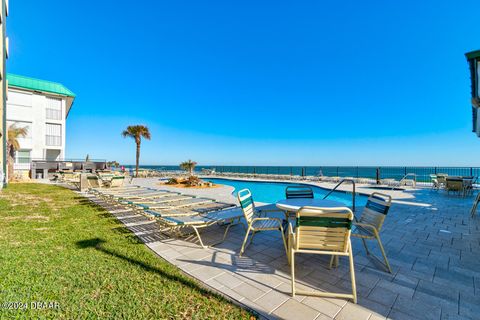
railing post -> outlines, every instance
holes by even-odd
[[[376,169],[376,183],[377,185],[380,184],[380,169],[378,166]]]
[[[352,181],[353,185],[352,190],[353,188],[352,199],[352,207],[354,213],[356,209],[355,198],[356,200],[356,188],[355,183],[356,182]]]

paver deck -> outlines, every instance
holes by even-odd
[[[427,189],[419,189],[396,196],[400,200],[393,204],[384,225],[381,236],[394,273],[388,274],[378,262],[367,255],[360,240],[352,238],[358,293],[358,305],[346,300],[314,297],[298,295],[292,299],[290,292],[290,273],[280,234],[273,231],[258,234],[241,258],[238,254],[245,231],[241,226],[232,227],[227,240],[221,244],[208,249],[201,249],[193,236],[182,239],[170,238],[160,232],[156,223],[142,216],[114,207],[107,208],[158,255],[232,300],[256,311],[263,317],[275,319],[386,319],[476,319],[480,313],[480,217],[471,219],[469,211],[474,197],[465,198]],[[313,255],[298,255],[296,269],[299,286],[304,290],[334,290],[347,292],[350,288],[349,272],[347,260],[341,258],[338,269],[328,269],[329,258]],[[198,189],[198,195],[213,197],[225,202],[236,202],[228,188]],[[204,233],[205,243],[222,237],[223,227],[214,227]],[[145,179],[136,183],[153,186],[157,181]],[[370,241],[369,246],[378,256],[379,252],[375,242]],[[356,214],[360,214],[362,208],[358,208]],[[193,188],[186,193],[192,194]]]

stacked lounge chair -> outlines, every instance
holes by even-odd
[[[226,237],[231,226],[239,224],[243,214],[241,210],[234,208],[233,204],[218,202],[213,199],[193,196],[170,191],[137,186],[125,186],[113,189],[95,188],[90,189],[89,192],[100,198],[108,204],[120,206],[144,215],[151,219],[155,219],[162,228],[177,236],[183,236],[189,233],[184,230],[193,230],[203,248],[207,248],[202,239],[199,230],[216,224],[227,225],[223,237],[220,241],[210,245],[214,245],[223,241]]]

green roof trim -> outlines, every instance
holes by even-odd
[[[59,83],[38,79],[7,73],[8,86],[13,87],[36,91],[47,92],[70,97],[75,97],[76,95],[70,90],[63,85]]]
[[[473,51],[471,52],[465,53],[465,55],[467,59],[467,60],[476,59],[474,58],[479,58],[480,56],[480,50],[475,50],[477,51]]]

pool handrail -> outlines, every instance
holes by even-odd
[[[331,189],[323,199],[325,199],[336,190],[339,186],[345,182],[351,182],[352,184],[352,211],[355,212],[356,208],[355,202],[356,196],[356,185],[354,180],[352,179],[343,179],[337,183],[333,189]]]

